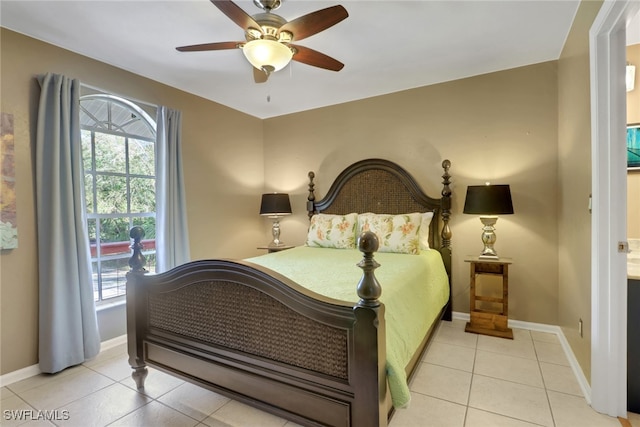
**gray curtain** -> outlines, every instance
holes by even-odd
[[[156,179],[156,272],[162,272],[189,261],[190,257],[186,210],[186,204],[182,164],[181,135],[181,112],[160,105],[157,115],[157,125],[156,160],[157,164]]]
[[[36,194],[39,270],[39,365],[42,372],[53,373],[78,364],[97,355],[100,349],[100,342],[93,295],[92,274],[84,204],[81,142],[79,118],[79,103],[80,81],[50,73],[38,78],[41,88],[37,123],[36,146]]]

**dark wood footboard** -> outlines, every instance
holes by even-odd
[[[364,257],[359,265],[364,273],[356,289],[361,301],[353,306],[312,293],[288,279],[262,267],[241,261],[209,260],[188,263],[163,274],[145,275],[141,250],[142,228],[133,228],[132,233],[134,254],[131,260],[132,271],[127,275],[127,311],[129,359],[138,388],[143,388],[147,364],[227,396],[304,425],[359,426],[387,426],[384,306],[378,301],[381,291],[373,272],[377,265],[373,258],[378,239],[371,233],[364,234],[359,240]]]

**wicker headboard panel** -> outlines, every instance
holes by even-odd
[[[450,247],[451,232],[448,225],[451,203],[450,176],[448,172],[451,163],[446,159],[442,164],[444,171],[442,197],[433,198],[425,194],[412,176],[400,166],[387,160],[379,159],[367,159],[355,163],[344,170],[334,181],[325,197],[317,201],[315,196],[313,180],[316,174],[309,172],[309,192],[307,209],[310,217],[316,213],[340,214],[372,212],[382,214],[395,214],[434,211],[434,219],[431,224],[430,237],[430,245],[435,248]]]

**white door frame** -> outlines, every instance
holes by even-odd
[[[592,275],[592,290],[591,406],[597,411],[613,416],[627,417],[627,294],[626,253],[618,252],[618,242],[627,241],[626,212],[626,146],[621,142],[626,140],[626,92],[624,87],[626,56],[626,26],[640,8],[640,2],[632,0],[605,0],[590,30],[591,109],[592,159]]]

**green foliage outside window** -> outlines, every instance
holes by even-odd
[[[153,143],[140,140],[132,140],[119,136],[83,130],[82,135],[83,162],[85,173],[85,198],[88,213],[103,214],[154,213],[156,208],[154,165],[155,156]],[[130,227],[128,217],[100,219],[101,242],[110,242],[129,241],[128,235]],[[155,238],[155,218],[139,218],[134,221],[134,225],[141,225],[145,230],[145,239]],[[89,226],[89,235],[97,237],[96,223],[92,222]],[[127,151],[129,159],[127,164]],[[93,191],[95,185],[95,196]]]

